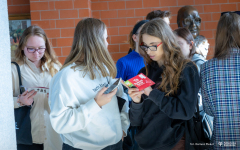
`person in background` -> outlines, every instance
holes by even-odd
[[[208,53],[209,45],[208,41],[204,36],[200,35],[198,36],[194,39],[196,50],[197,53],[201,55],[206,59]]]
[[[123,91],[122,83],[113,91],[107,94],[103,93],[107,90],[107,86],[111,85],[117,80],[115,79],[117,73],[115,64],[107,48],[108,44],[107,40],[108,36],[106,26],[101,20],[93,18],[85,18],[78,23],[75,30],[71,51],[60,71],[54,76],[50,85],[49,101],[51,110],[50,119],[53,127],[56,132],[60,134],[63,141],[63,145],[62,150],[122,150],[122,139],[127,135],[127,131],[129,124],[128,112],[129,108],[127,99],[127,95]],[[121,110],[119,109],[117,96],[126,100]]]
[[[179,28],[175,30],[174,31],[174,32],[176,36],[177,41],[185,58],[189,59],[195,63],[197,65],[199,77],[200,75],[200,68],[202,64],[206,62],[206,60],[203,55],[199,54],[196,50],[196,48],[194,44],[194,40],[192,35],[190,31],[186,28]],[[202,111],[203,109],[202,98],[201,93],[201,89],[199,89],[198,98],[199,111]]]
[[[117,70],[117,74],[116,78],[120,78],[120,77],[125,81],[135,76],[136,76],[140,69],[144,67],[144,60],[142,56],[140,56],[139,51],[139,33],[142,27],[148,20],[142,20],[135,24],[135,25],[132,31],[130,32],[129,37],[129,43],[132,50],[129,54],[119,59],[116,64]]]
[[[164,20],[168,25],[170,25],[171,13],[172,12],[167,11],[155,10],[147,14],[146,19],[147,20],[151,20],[155,18],[160,18]]]
[[[197,71],[197,67],[189,60],[184,58],[181,52],[180,48],[170,27],[166,22],[161,19],[155,19],[146,23],[143,27],[140,33],[140,54],[143,55],[147,65],[138,72],[144,74],[157,84],[140,91],[136,88],[129,88],[128,92],[133,101],[130,108],[129,114],[131,125],[138,127],[138,132],[134,137],[141,149],[171,150],[179,150],[188,149],[188,144],[189,134],[186,129],[187,129],[186,121],[191,119],[194,115],[198,92],[200,87],[199,78]]]
[[[61,65],[57,59],[54,51],[51,46],[49,41],[43,29],[38,26],[34,25],[27,28],[23,33],[20,39],[18,47],[15,53],[15,58],[13,61],[18,63],[21,72],[22,84],[26,89],[32,87],[49,87],[50,82],[53,76],[57,73],[61,66]],[[13,93],[14,107],[15,109],[24,106],[32,106],[30,113],[32,138],[33,144],[31,145],[17,144],[17,150],[58,150],[62,148],[62,142],[60,137],[52,128],[49,118],[50,110],[48,102],[48,98],[47,94],[33,91],[26,91],[20,95],[18,74],[16,66],[13,64],[11,65],[12,75]]]
[[[228,12],[221,16],[217,26],[216,36],[215,43],[215,49],[214,58],[209,60],[201,66],[201,87],[203,102],[203,107],[205,112],[210,115],[214,117],[213,136],[212,141],[210,141],[214,143],[213,150],[228,150],[232,149],[236,150],[240,149],[240,91],[240,26],[240,15],[234,13]]]

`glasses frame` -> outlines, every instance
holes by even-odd
[[[143,51],[147,52],[148,50],[149,49],[151,50],[150,51],[157,51],[157,49],[157,47],[161,45],[162,43],[161,41],[157,46],[149,46],[143,45],[143,41],[140,45],[140,47]],[[156,49],[156,50],[153,50],[151,49],[150,48],[151,47],[155,47]],[[141,47],[143,46],[147,48],[146,50]]]
[[[36,49],[34,48],[30,48],[26,47],[28,52],[31,53],[35,53],[37,50],[38,53],[42,53],[45,52],[46,48],[40,48]],[[32,52],[29,51],[29,49],[34,49],[34,51]],[[38,50],[43,49],[44,49],[42,52]]]

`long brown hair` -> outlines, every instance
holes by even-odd
[[[43,29],[36,25],[33,25],[24,30],[24,31],[20,39],[19,44],[15,52],[15,56],[14,61],[15,61],[20,64],[20,65],[24,63],[24,59],[25,55],[23,50],[26,45],[28,39],[32,36],[38,36],[43,38],[45,42],[46,49],[44,54],[42,58],[41,59],[40,70],[44,64],[47,63],[51,76],[53,76],[59,71],[53,66],[56,64],[60,67],[62,66],[60,62],[58,61],[54,51],[52,48],[52,47],[46,34]]]
[[[83,75],[84,76],[88,73],[90,73],[90,77],[92,80],[96,78],[96,74],[95,74],[94,70],[101,70],[98,73],[102,75],[103,77],[110,76],[113,78],[117,77],[116,76],[116,67],[114,62],[110,54],[107,49],[106,44],[105,46],[104,31],[106,30],[106,26],[101,20],[93,18],[88,18],[81,20],[77,25],[75,31],[72,47],[70,53],[66,59],[62,69],[73,63],[77,64],[73,67],[74,70],[77,66],[81,66],[85,67],[81,70],[84,72]]]
[[[185,65],[189,60],[184,59],[184,57],[182,53],[180,48],[177,43],[174,35],[171,29],[164,20],[160,19],[153,19],[144,25],[140,33],[141,33],[140,38],[140,44],[142,41],[142,36],[143,34],[147,34],[161,39],[163,44],[162,44],[164,52],[163,58],[164,62],[164,68],[162,76],[162,81],[158,88],[167,93],[166,95],[172,94],[172,95],[176,94],[178,89],[179,83],[179,79],[182,71]],[[141,49],[140,53],[144,58],[147,64],[151,64],[153,62],[152,61],[145,51]],[[146,63],[145,65],[146,71],[146,75],[148,75],[148,71]]]
[[[193,56],[196,52],[196,48],[194,44],[191,42],[194,42],[194,39],[190,31],[189,30],[189,29],[182,27],[179,28],[174,30],[174,33],[178,36],[184,39],[187,43],[188,45],[189,43],[192,47],[192,49],[191,49],[188,57],[190,58],[194,57]]]
[[[215,51],[214,58],[223,59],[229,56],[231,48],[240,48],[240,15],[233,13],[225,13],[220,19],[218,23],[216,35],[215,46]]]

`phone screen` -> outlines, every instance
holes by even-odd
[[[120,79],[122,78],[120,78],[112,84],[104,93],[105,94],[107,94],[111,92],[116,88],[117,88],[121,80]]]

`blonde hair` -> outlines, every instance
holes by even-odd
[[[62,66],[60,62],[58,61],[54,51],[51,46],[49,41],[43,29],[38,26],[34,25],[33,25],[24,30],[24,31],[20,39],[19,44],[15,52],[15,58],[12,60],[15,61],[20,65],[24,63],[24,59],[25,55],[23,50],[26,45],[28,39],[32,36],[38,36],[43,38],[45,42],[46,49],[44,54],[42,58],[41,59],[40,69],[42,69],[42,67],[46,62],[49,69],[49,71],[52,77],[59,71],[54,67],[54,64],[56,64],[60,67]]]
[[[178,88],[179,84],[179,80],[181,73],[184,68],[186,63],[191,61],[190,60],[186,60],[183,55],[180,48],[177,43],[174,35],[171,29],[164,20],[160,19],[153,19],[145,24],[142,29],[140,33],[140,44],[142,41],[142,36],[143,34],[147,34],[158,38],[161,39],[164,53],[163,56],[164,63],[164,67],[163,72],[161,76],[162,77],[162,81],[158,88],[167,93],[166,96],[170,94],[173,95],[177,93]],[[152,61],[145,51],[141,49],[140,53],[144,58],[146,62],[145,65],[146,71],[146,75],[148,75],[148,71],[146,63],[148,64],[152,63]]]
[[[99,74],[101,74],[103,77],[110,76],[115,79],[117,73],[115,64],[110,54],[107,49],[105,42],[104,35],[104,31],[106,30],[106,26],[101,20],[93,18],[87,18],[82,20],[77,24],[77,25],[75,30],[73,42],[71,50],[69,55],[66,59],[62,69],[68,66],[73,63],[77,64],[72,68],[74,69],[78,66],[84,66],[83,71],[83,77],[84,76],[88,73],[90,73],[90,77],[93,81],[96,77],[94,70],[97,70]]]

